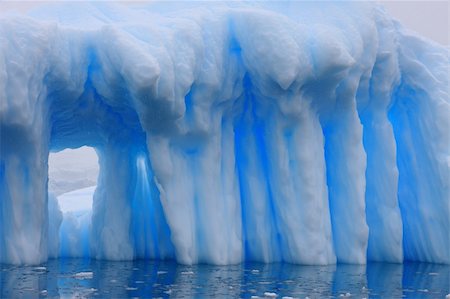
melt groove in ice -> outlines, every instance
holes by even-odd
[[[54,4],[30,11],[27,16],[0,14],[0,262],[32,264],[42,262],[50,256],[68,255],[119,260],[138,258],[174,259],[185,264],[199,263],[230,264],[246,260],[267,262],[282,261],[304,264],[359,263],[370,261],[400,262],[407,260],[450,263],[449,144],[450,111],[449,100],[449,50],[406,31],[379,7],[366,3],[209,3],[206,7],[199,3],[154,3],[131,6],[77,3]],[[81,239],[57,238],[62,216],[53,197],[47,194],[48,152],[85,145],[93,146],[99,155],[100,173],[91,217],[84,223],[67,222],[67,231],[84,231]]]

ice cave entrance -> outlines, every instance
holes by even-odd
[[[49,159],[49,180],[48,184],[49,200],[49,209],[50,219],[55,213],[51,211],[55,208],[55,198],[61,211],[59,219],[54,219],[49,223],[50,227],[55,224],[55,233],[59,236],[52,236],[59,239],[59,249],[55,256],[64,257],[90,257],[90,248],[89,244],[92,215],[93,196],[96,188],[99,171],[98,157],[95,151],[92,147],[83,146],[77,149],[66,149],[62,151],[50,154]]]

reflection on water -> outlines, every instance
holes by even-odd
[[[277,295],[280,299],[284,296],[303,298],[328,298],[349,296],[359,298],[444,298],[449,292],[450,266],[420,263],[391,264],[381,263],[372,263],[365,266],[348,265],[326,266],[302,266],[287,264],[261,264],[251,263],[229,266],[216,266],[206,265],[184,266],[171,262],[149,261],[117,262],[76,259],[52,260],[38,267],[20,267],[2,264],[0,274],[0,297],[24,297],[28,298],[49,297],[112,297],[116,298],[131,297],[153,298],[158,297],[189,298],[220,297],[248,298],[252,296]]]

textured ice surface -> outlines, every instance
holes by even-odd
[[[368,260],[398,262],[409,260],[450,263],[449,149],[449,50],[406,31],[379,7],[366,3],[285,2],[277,3],[153,3],[127,7],[104,4],[66,3],[39,8],[24,16],[0,15],[0,262],[37,263],[46,260],[56,243],[51,240],[49,221],[59,223],[58,209],[48,208],[47,181],[49,152],[88,145],[97,149],[100,171],[89,227],[77,227],[76,215],[63,221],[60,231],[83,230],[86,240],[72,239],[70,233],[59,240],[61,251],[69,255],[118,260],[138,258],[172,258],[187,264],[202,262],[228,264],[243,261],[282,261],[307,264],[364,263]]]

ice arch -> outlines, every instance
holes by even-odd
[[[174,258],[183,263],[207,262],[223,265],[248,260],[269,262],[280,261],[309,264],[364,263],[368,260],[400,262],[404,259],[449,263],[449,141],[448,50],[405,31],[379,8],[370,4],[346,3],[238,4],[213,4],[207,8],[187,3],[178,7],[155,3],[139,9],[102,4],[54,6],[32,12],[29,17],[0,17],[0,181],[1,215],[0,261],[15,263],[37,263],[48,259],[47,162],[49,150],[90,145],[99,153],[101,173],[94,201],[92,257],[109,259]]]
[[[123,260],[137,258],[162,258],[173,257],[173,250],[170,240],[170,233],[159,200],[159,194],[152,181],[152,173],[149,166],[145,135],[140,125],[135,111],[126,107],[110,107],[105,101],[89,84],[91,74],[89,72],[83,94],[75,103],[76,107],[64,107],[64,111],[57,110],[52,112],[54,121],[51,130],[50,149],[57,150],[63,146],[78,147],[85,145],[95,147],[99,160],[100,173],[93,201],[92,221],[89,234],[81,240],[83,249],[78,252],[69,250],[66,256],[103,258],[115,260]]]

